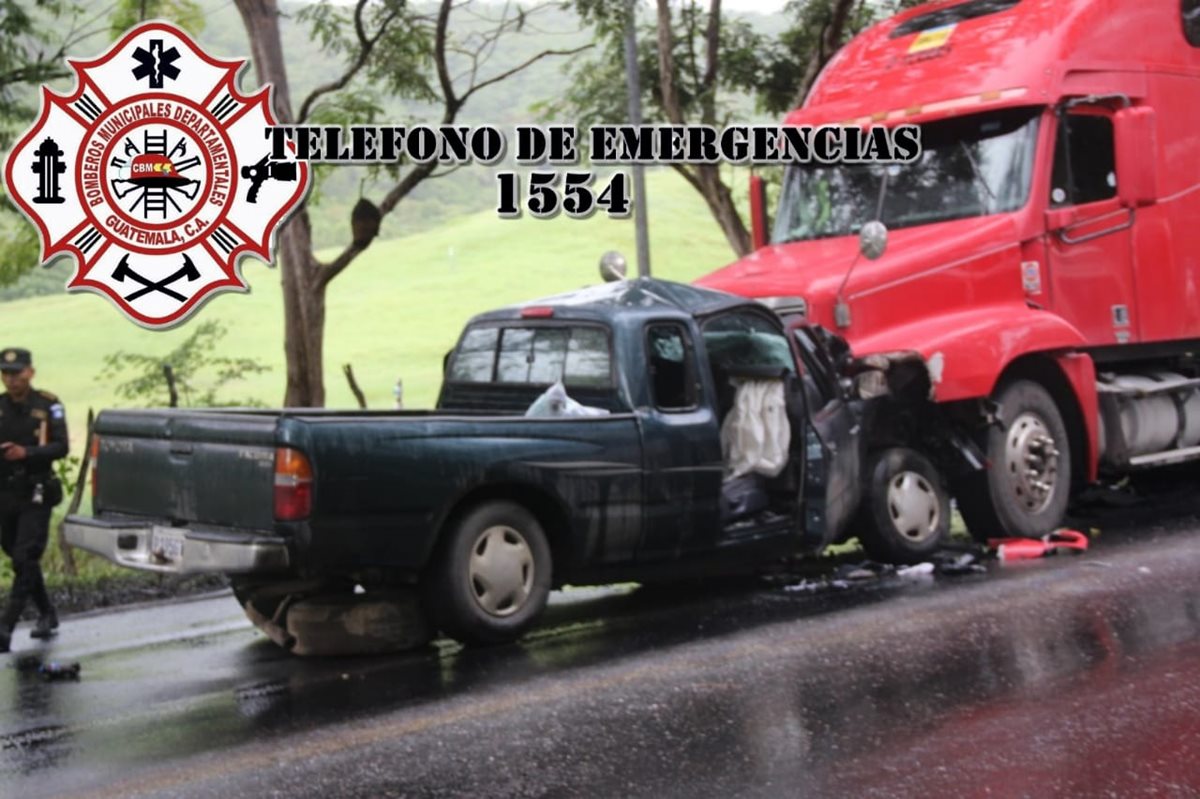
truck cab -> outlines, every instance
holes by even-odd
[[[847,339],[852,352],[851,377],[882,373],[860,384],[888,389],[866,434],[870,451],[902,444],[931,455],[951,483],[969,527],[979,536],[1044,534],[1061,524],[1072,490],[1101,476],[1200,457],[1200,400],[1193,356],[1200,334],[1200,229],[1193,222],[1200,210],[1200,109],[1200,4],[1194,0],[958,0],[923,5],[880,23],[854,39],[831,60],[802,106],[787,117],[786,124],[920,125],[923,154],[911,164],[796,164],[784,173],[773,226],[762,212],[755,217],[757,251],[697,283],[756,298],[786,310],[794,327],[822,326]],[[873,219],[888,227],[887,251],[874,261],[860,256],[858,234]]]

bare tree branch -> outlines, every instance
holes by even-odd
[[[382,21],[374,36],[367,37],[363,22],[362,16],[367,0],[358,0],[354,12],[354,24],[356,36],[359,42],[359,51],[354,61],[340,77],[313,90],[302,103],[296,123],[303,123],[308,117],[314,104],[321,96],[341,90],[356,76],[366,64],[375,46],[399,13],[399,7],[394,7]]]
[[[592,43],[567,50],[545,50],[535,55],[518,65],[470,87],[460,100],[464,101],[478,90],[502,81],[527,68],[541,59],[552,56],[569,56],[578,54],[594,47]]]
[[[706,67],[702,82],[702,92],[707,94],[714,91],[719,68],[719,38],[721,22],[721,0],[711,0],[706,32]]]
[[[671,162],[671,166],[679,174],[697,191],[703,193],[703,187],[699,179],[695,174],[687,165],[675,162]]]
[[[818,40],[818,44],[810,56],[805,72],[791,106],[797,108],[802,105],[825,64],[834,51],[839,47],[847,26],[852,8],[857,0],[833,0],[830,19]]]
[[[447,122],[452,121],[460,104],[456,96],[452,79],[450,75],[446,58],[446,34],[453,0],[443,0],[436,22],[434,55],[437,72],[446,108],[446,114],[451,117],[442,121]]]
[[[669,121],[676,125],[683,125],[684,121],[675,86],[675,67],[673,49],[672,21],[668,0],[657,0],[657,37],[660,87],[663,109]]]
[[[454,122],[460,109],[475,92],[506,79],[548,56],[577,54],[594,46],[590,44],[569,50],[546,50],[531,57],[517,66],[481,82],[470,85],[461,96],[457,95],[446,57],[448,52],[454,52],[453,46],[448,46],[449,15],[454,6],[453,0],[442,0],[435,27],[434,52],[435,66],[443,97],[444,110],[441,124],[448,125]],[[438,164],[431,162],[413,165],[388,192],[378,207],[381,216],[386,216],[424,180],[444,176],[456,171],[456,167],[434,174]],[[367,247],[357,245],[352,242],[332,261],[322,265],[315,278],[315,290],[322,291]]]

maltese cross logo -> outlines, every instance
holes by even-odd
[[[132,320],[148,328],[169,327],[187,318],[208,298],[221,291],[246,291],[236,261],[248,253],[270,262],[274,231],[303,198],[309,186],[308,165],[292,160],[270,160],[266,129],[274,123],[268,86],[247,97],[236,90],[237,75],[246,61],[223,61],[208,56],[180,28],[154,21],[135,27],[98,60],[69,60],[77,78],[74,92],[62,97],[43,87],[41,115],[11,151],[3,172],[10,195],[40,232],[43,264],[60,254],[74,254],[78,265],[67,291],[92,291],[107,296]]]

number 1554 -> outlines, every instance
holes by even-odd
[[[621,172],[614,173],[603,188],[598,190],[594,185],[595,177],[591,172],[534,172],[523,175],[511,171],[498,174],[499,195],[497,207],[498,216],[509,218],[520,217],[525,209],[535,218],[552,218],[561,211],[570,217],[579,219],[588,218],[598,210],[603,210],[611,217],[624,217],[630,215],[631,205],[628,175]]]

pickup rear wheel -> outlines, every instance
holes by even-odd
[[[915,563],[925,560],[945,542],[949,532],[949,495],[936,469],[928,459],[911,449],[895,448],[881,452],[871,460],[860,520],[859,538],[866,552],[875,559],[895,563]]]
[[[545,607],[551,584],[551,553],[544,532],[534,515],[518,504],[507,501],[489,501],[469,510],[449,526],[433,564],[424,579],[424,591],[429,612],[439,628],[449,636],[467,643],[493,644],[514,640],[529,627]]]
[[[958,504],[969,530],[977,540],[1009,536],[1035,537],[1051,532],[1060,525],[1067,507],[1071,482],[1071,461],[1066,426],[1055,401],[1041,385],[1027,380],[1017,380],[1002,387],[994,397],[999,409],[999,423],[988,429],[983,441],[989,468],[967,476],[957,493]]]

